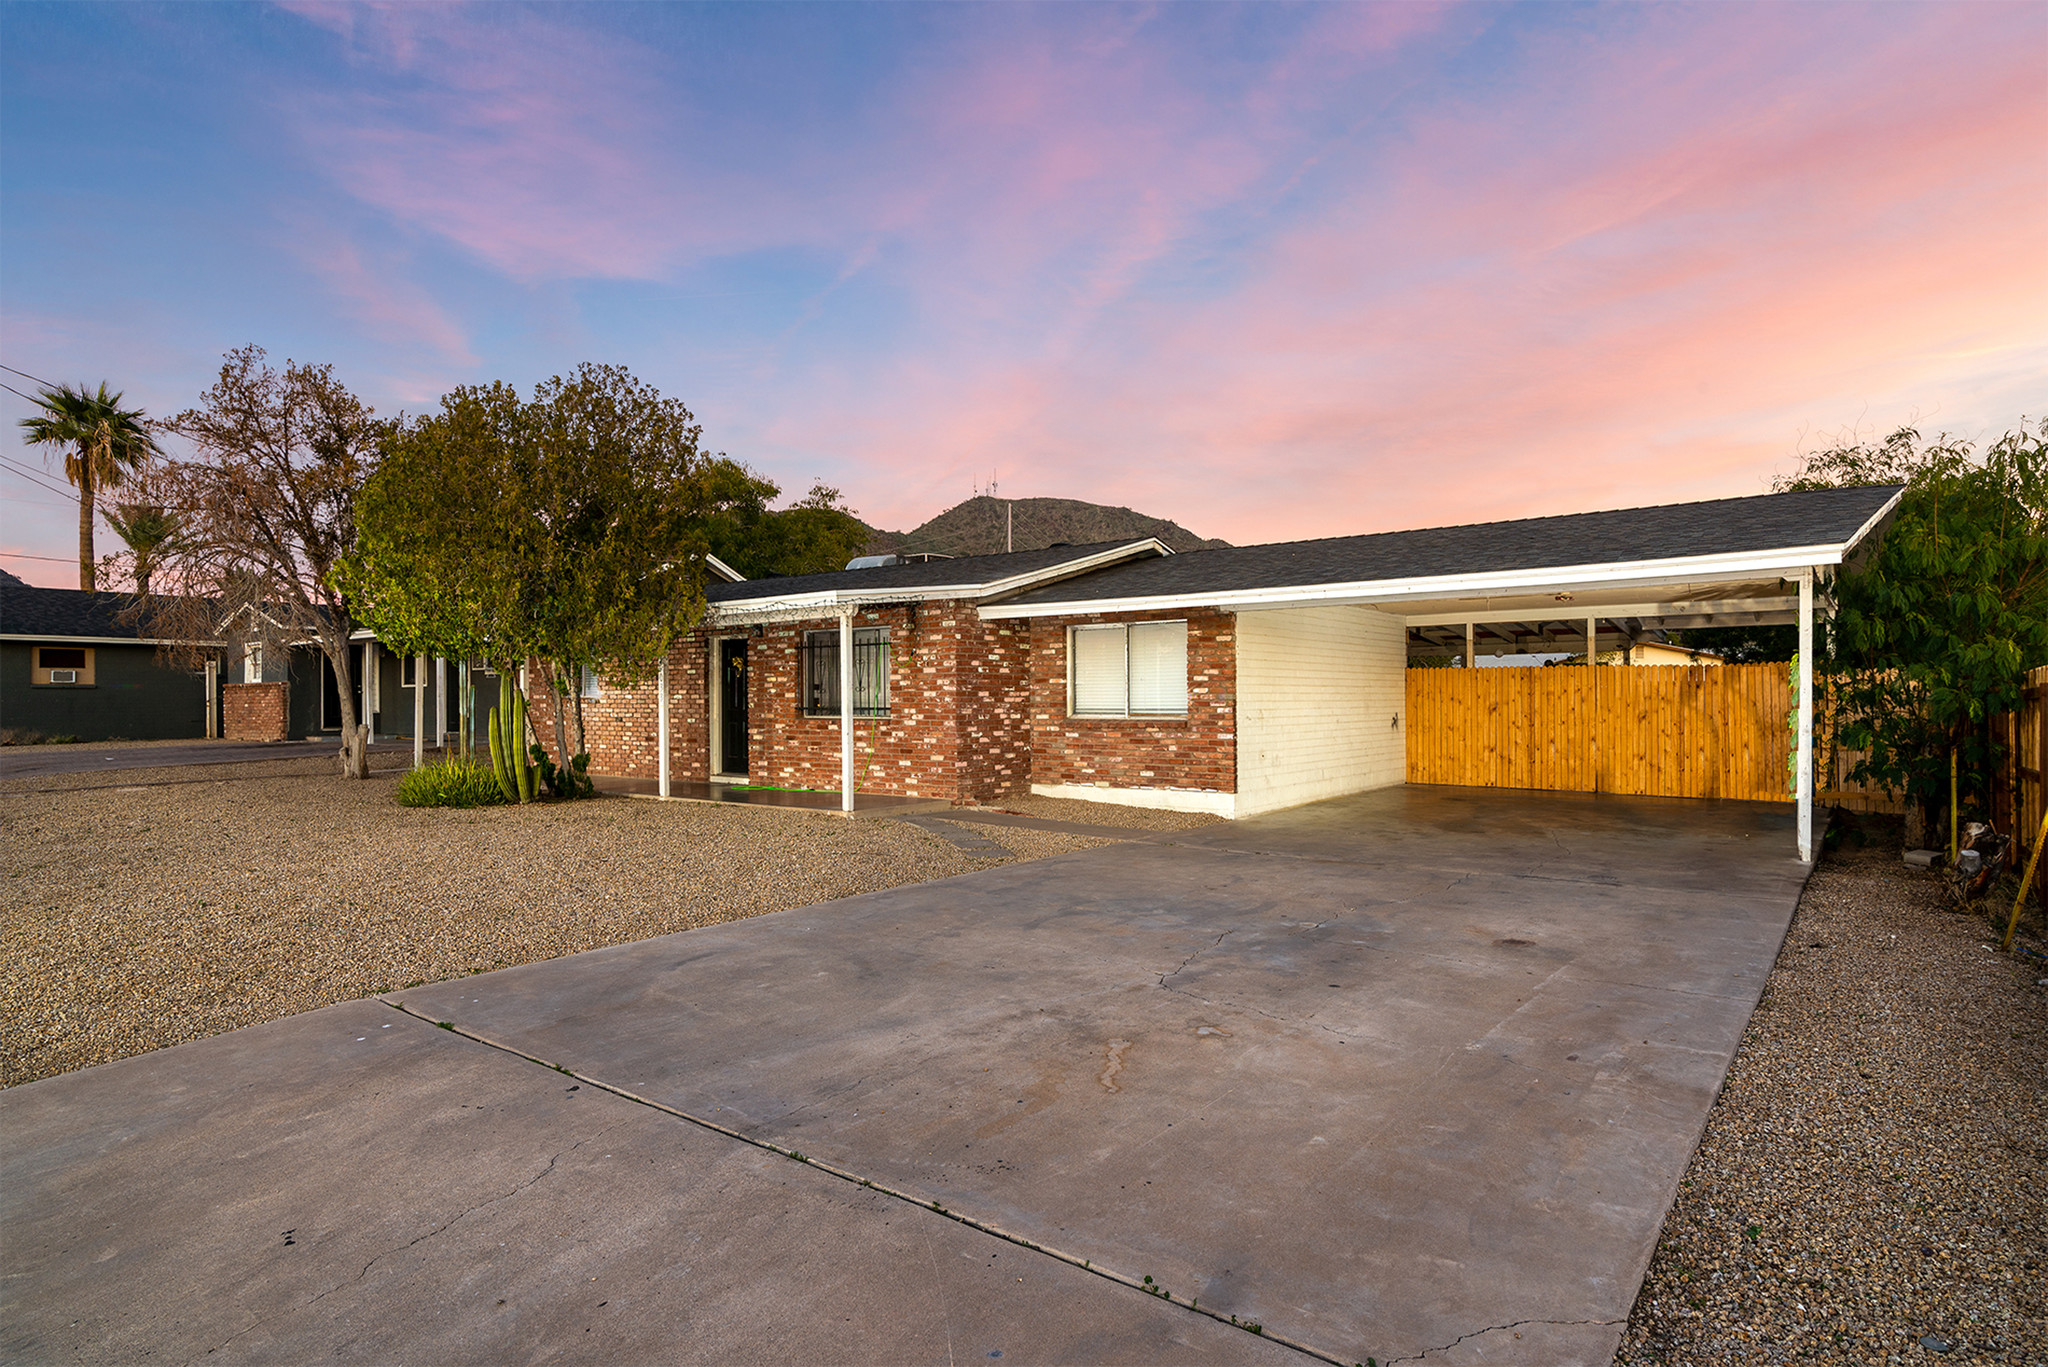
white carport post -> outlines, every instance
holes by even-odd
[[[447,684],[447,660],[445,656],[435,656],[435,689],[434,687],[436,748],[445,752],[447,744],[447,708],[446,704]]]
[[[369,727],[369,740],[373,742],[378,740],[375,721],[381,699],[378,674],[378,642],[372,637],[364,641],[362,652],[361,709],[359,723]]]
[[[659,755],[658,760],[658,796],[664,800],[671,796],[670,759],[670,711],[668,655],[665,651],[658,668],[658,705],[657,710]]]
[[[841,611],[839,618],[839,657],[842,811],[850,814],[854,810],[853,667],[853,643],[852,612],[851,608]]]
[[[1809,568],[1801,573],[1799,581],[1798,650],[1798,719],[1796,764],[1798,856],[1802,862],[1811,862],[1813,855],[1814,719],[1813,704],[1813,570]]]
[[[424,736],[427,656],[420,652],[414,659],[415,697],[414,718],[414,768],[418,769],[424,766]]]
[[[1469,620],[1465,625],[1465,651],[1463,664],[1467,668],[1471,668],[1476,666],[1475,651],[1475,624]]]

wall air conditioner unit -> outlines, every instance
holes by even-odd
[[[78,669],[51,669],[50,674],[50,680],[52,684],[76,684],[78,680]]]

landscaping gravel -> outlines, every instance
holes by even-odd
[[[1828,861],[1814,874],[1665,1225],[1616,1360],[1620,1364],[1899,1363],[2048,1364],[2048,1173],[2048,958],[1996,953],[1996,935],[1984,917],[1949,910],[1934,876],[1905,869],[1894,850],[1870,848]]]
[[[0,866],[6,881],[0,940],[0,1085],[12,1085],[363,995],[989,867],[1006,859],[968,856],[934,835],[899,822],[784,809],[611,798],[573,804],[470,810],[406,809],[393,802],[391,776],[351,783],[324,760],[283,762],[292,772],[251,777],[249,764],[20,780],[0,787]],[[1051,832],[982,828],[1013,857],[1038,858],[1105,842]]]

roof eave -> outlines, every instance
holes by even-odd
[[[876,604],[954,600],[984,602],[1015,594],[1141,556],[1175,553],[1158,538],[1145,539],[991,582],[945,585],[881,587],[869,590],[828,590],[784,598],[743,600],[730,606],[714,605],[706,612],[705,625],[714,628],[776,619],[787,620],[805,615],[835,616],[842,611]]]
[[[984,618],[1019,618],[1201,607],[1249,610],[1277,607],[1351,603],[1365,605],[1445,598],[1471,598],[1555,590],[1584,590],[1660,583],[1695,583],[1786,577],[1812,568],[1839,564],[1853,541],[1730,554],[1404,579],[1293,585],[1214,592],[1189,592],[1110,599],[1085,599],[1026,604],[1002,603],[984,605],[979,611]]]

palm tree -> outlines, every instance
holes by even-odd
[[[44,388],[35,400],[45,412],[20,421],[29,444],[61,447],[65,452],[64,475],[80,490],[80,589],[91,592],[97,587],[92,540],[98,490],[119,486],[125,474],[149,456],[160,453],[142,411],[120,409],[121,393],[110,393],[103,381],[95,395],[68,385]]]
[[[138,594],[146,598],[151,593],[151,580],[157,561],[164,552],[175,547],[186,522],[183,517],[158,504],[142,503],[122,503],[106,514],[109,524],[129,547],[132,553],[132,570]]]

